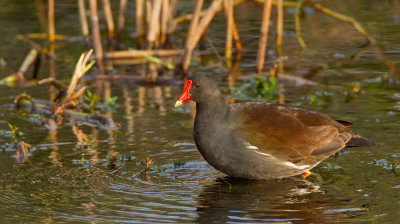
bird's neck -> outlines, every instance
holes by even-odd
[[[212,120],[209,118],[213,117],[214,118],[222,116],[223,118],[225,115],[227,110],[227,106],[226,106],[224,97],[221,94],[220,96],[211,98],[203,102],[196,102],[196,117],[205,117],[202,119],[208,120]]]

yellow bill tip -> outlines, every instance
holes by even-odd
[[[175,107],[178,107],[183,104],[182,100],[178,100],[177,102],[176,100]]]

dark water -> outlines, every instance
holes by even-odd
[[[224,222],[231,223],[396,223],[400,217],[400,177],[393,172],[391,163],[400,159],[400,130],[399,94],[400,86],[394,68],[400,59],[400,1],[353,1],[327,1],[326,6],[354,17],[378,40],[383,53],[379,53],[375,47],[367,46],[359,56],[355,56],[365,40],[349,25],[308,9],[302,23],[303,34],[308,48],[301,53],[295,38],[292,9],[286,9],[283,54],[289,58],[284,62],[285,74],[306,76],[321,85],[314,87],[285,87],[286,103],[324,112],[334,118],[354,122],[354,131],[377,141],[378,146],[374,148],[353,148],[343,150],[340,155],[332,156],[311,171],[315,174],[305,180],[295,177],[282,180],[252,181],[230,179],[207,164],[198,152],[192,140],[192,119],[189,104],[175,110],[173,106],[181,90],[180,86],[147,87],[119,84],[111,84],[111,95],[119,97],[113,118],[121,127],[117,130],[103,130],[85,126],[74,126],[68,123],[52,131],[38,125],[25,116],[16,113],[8,106],[18,94],[25,92],[37,98],[46,99],[49,93],[49,86],[0,87],[0,130],[9,130],[7,123],[15,124],[24,135],[19,139],[34,145],[27,163],[17,164],[15,147],[10,147],[0,152],[0,218],[2,223],[32,222],[155,223],[173,222],[198,223]],[[1,78],[15,72],[29,50],[29,44],[15,39],[15,35],[33,32],[43,32],[34,1],[1,1],[0,6],[1,41],[0,56],[8,63],[1,69]],[[244,50],[238,74],[240,78],[254,72],[261,8],[259,4],[248,2],[235,9],[236,16]],[[56,75],[59,80],[68,80],[78,56],[83,50],[81,42],[56,45]],[[67,35],[79,35],[80,29],[74,1],[63,1],[56,9],[56,32]],[[192,67],[193,71],[202,70],[221,76],[221,88],[227,85],[226,72],[217,56],[212,55],[199,64]],[[209,32],[209,38],[216,51],[223,55],[225,24],[223,15],[218,15]],[[346,103],[345,83],[359,82],[362,90],[358,96]],[[137,67],[115,66],[116,72],[138,76]],[[129,33],[134,31],[133,22],[129,20],[122,47],[131,47]],[[151,172],[145,172],[141,162],[148,156],[153,160]],[[275,50],[269,50],[266,69],[276,57]],[[10,135],[1,131],[0,142],[10,143]],[[48,67],[46,62],[40,72],[41,79],[48,76]],[[111,167],[108,162],[111,154],[117,157],[116,167]],[[269,40],[269,49],[273,49],[274,25]],[[132,2],[127,16],[133,16]],[[177,34],[177,41],[184,38],[184,34]],[[87,82],[89,88],[94,89],[92,82]],[[313,104],[309,97],[317,99]],[[390,77],[382,81],[382,77]]]

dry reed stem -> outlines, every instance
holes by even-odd
[[[20,67],[18,71],[18,73],[25,74],[29,67],[35,60],[37,57],[39,53],[39,51],[35,49],[31,49],[29,53],[26,57],[24,61]]]
[[[220,9],[222,7],[221,4],[223,0],[213,0],[213,1],[207,10],[205,14],[201,20],[200,21],[196,29],[195,36],[195,37],[192,43],[193,47],[197,44],[204,32],[210,23],[214,16]]]
[[[148,29],[149,29],[148,27],[151,21],[152,5],[152,1],[150,0],[146,0],[145,3],[146,8],[145,21],[147,25],[147,32],[149,32]],[[145,36],[145,31],[144,34]]]
[[[109,46],[111,46],[111,45],[114,35],[115,28],[114,27],[113,17],[111,7],[110,1],[108,0],[102,0],[103,9],[106,23],[107,29],[107,37]]]
[[[277,31],[276,44],[278,48],[280,48],[282,43],[283,25],[283,0],[277,0]]]
[[[145,56],[162,57],[166,57],[177,56],[182,55],[183,51],[184,50],[174,49],[158,49],[156,50],[130,50],[120,51],[106,52],[106,58],[108,59],[112,59],[133,58],[137,58],[135,57],[141,58]]]
[[[55,39],[55,30],[54,13],[54,0],[48,0],[48,38],[51,44],[52,43],[53,43]]]
[[[321,5],[311,0],[307,0],[307,3],[310,3],[312,7],[332,17],[349,23],[366,38],[369,42],[374,43],[375,43],[375,39],[367,33],[361,25],[353,18],[334,11],[324,7]]]
[[[222,6],[221,7],[222,0],[213,0],[213,1],[209,7],[206,11],[205,15],[203,17],[199,22],[194,31],[192,36],[190,36],[190,39],[187,39],[185,50],[185,52],[182,65],[182,69],[184,74],[187,74],[189,67],[190,60],[193,50],[203,34],[216,13]],[[200,11],[197,12],[199,13],[195,14],[194,19],[199,16],[200,16]]]
[[[125,16],[127,4],[127,0],[120,0],[119,13],[117,25],[117,35],[119,36],[123,30],[125,25]]]
[[[258,73],[262,72],[264,64],[265,52],[267,44],[267,39],[268,35],[269,25],[271,10],[271,5],[272,1],[270,0],[266,0],[264,4],[262,20],[261,31],[261,37],[260,37],[258,53],[257,58],[257,68],[256,68]]]
[[[191,20],[193,16],[193,14],[185,14],[187,15],[180,16],[174,19],[173,22],[174,24],[175,22],[175,25],[183,22],[187,20]],[[236,6],[241,3],[247,1],[245,0],[234,0],[234,1],[233,5]],[[206,10],[204,10],[200,12],[200,16],[203,16],[206,12]],[[220,11],[224,8],[221,6],[220,5],[217,11]]]
[[[170,13],[167,28],[167,36],[172,34],[173,33],[175,29],[177,24],[174,21],[174,17],[176,13],[178,6],[178,0],[170,0],[169,9],[170,9],[169,12]]]
[[[84,37],[85,44],[88,45],[90,41],[89,38],[89,31],[87,19],[85,5],[85,0],[78,0],[78,4],[80,20],[81,25],[82,33]]]
[[[160,22],[160,18],[162,2],[166,0],[154,0],[153,5],[152,3],[152,8],[150,17],[150,21],[147,35],[147,39],[149,46],[154,46],[154,44],[157,45],[159,33]]]
[[[296,8],[295,19],[296,35],[299,45],[303,48],[307,47],[306,46],[304,41],[301,35],[301,31],[300,18],[302,8],[305,0],[300,0],[297,5]]]
[[[232,46],[232,35],[233,31],[234,17],[233,12],[234,14],[233,4],[233,0],[224,0],[224,5],[227,22],[226,38],[225,53],[226,63],[228,68],[232,67],[231,66]]]
[[[237,28],[236,23],[234,19],[234,16],[231,17],[233,17],[232,32],[232,37],[234,41],[235,47],[237,51],[237,52],[241,52],[242,48],[242,43],[241,45],[239,34]],[[224,8],[226,16],[228,14],[227,9],[225,6]],[[233,4],[233,8],[235,5],[236,4]]]
[[[162,3],[162,13],[161,22],[160,39],[160,43],[164,45],[167,39],[167,30],[168,22],[170,18],[170,1],[168,0],[163,0]]]
[[[203,4],[203,0],[196,0],[196,2],[194,8],[193,17],[191,21],[186,39],[185,46],[185,52],[182,61],[182,68],[184,72],[188,71],[191,55],[195,44],[192,44],[196,30],[200,18],[200,14]]]
[[[46,14],[44,5],[43,0],[35,0],[35,5],[37,12],[38,20],[43,31],[47,29],[47,16]]]
[[[28,33],[26,34],[19,34],[14,37],[17,39],[48,39],[49,36],[48,33]],[[54,36],[54,40],[59,41],[65,41],[69,39],[69,37],[64,35],[56,34]]]
[[[136,0],[135,4],[136,8],[136,16],[135,14],[136,20],[136,28],[137,44],[139,47],[142,43],[141,42],[144,32],[143,15],[143,4],[144,4],[143,0]]]
[[[297,3],[298,2],[285,1],[287,2],[283,1],[282,4],[283,2],[283,7],[296,7]],[[280,0],[272,0],[272,5],[276,6],[278,5],[278,1]],[[264,0],[253,0],[253,1],[261,3],[263,3],[266,1]]]
[[[104,70],[103,63],[103,54],[101,40],[99,25],[97,7],[97,1],[95,0],[89,0],[90,12],[92,29],[93,41],[94,48],[96,59],[97,65],[100,70]]]

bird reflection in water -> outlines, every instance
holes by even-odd
[[[329,197],[321,190],[319,185],[297,178],[287,178],[280,180],[276,180],[254,181],[227,177],[223,179],[218,179],[211,185],[206,187],[203,192],[199,195],[198,200],[197,211],[199,216],[197,222],[202,223],[252,222],[283,223],[320,223],[324,221],[329,222],[333,222],[350,216],[344,213],[323,213],[327,210],[341,205],[340,201]]]

